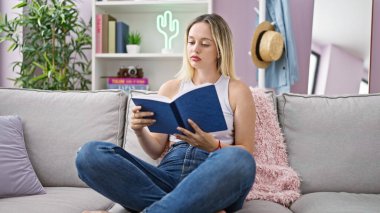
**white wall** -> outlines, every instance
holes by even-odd
[[[7,50],[9,46],[9,42],[2,42],[4,43],[0,43],[0,86],[3,87],[14,87],[13,85],[13,81],[8,80],[8,78],[15,78],[17,73],[12,71],[12,62],[17,61],[21,61],[22,57],[18,50],[17,50],[13,52],[8,52]],[[22,10],[18,9],[19,10],[11,10],[11,8],[17,3],[14,1],[0,1],[0,12],[3,16],[5,13],[8,15],[8,19],[10,19],[16,16],[16,12],[21,14]]]

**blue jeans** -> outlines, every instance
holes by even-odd
[[[251,154],[242,148],[236,147],[227,147],[211,153],[192,146],[185,142],[178,142],[173,145],[157,167],[143,161],[114,144],[103,142],[89,142],[83,146],[77,155],[76,164],[79,176],[87,185],[111,200],[121,205],[126,209],[134,211],[153,212],[184,213],[188,212],[211,213],[224,209],[228,212],[233,212],[241,209],[245,199],[254,182],[255,176],[255,162]]]

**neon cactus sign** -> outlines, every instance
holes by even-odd
[[[164,53],[172,52],[172,40],[179,35],[179,22],[177,19],[173,19],[173,15],[171,11],[165,11],[162,15],[158,15],[156,19],[157,26],[157,30],[162,34],[164,35],[165,43],[165,48],[161,50]]]

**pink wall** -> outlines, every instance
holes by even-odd
[[[79,0],[78,2],[77,0],[78,9],[80,12],[80,17],[83,18],[86,23],[90,20],[92,12],[92,6],[91,1],[93,0]]]
[[[314,0],[287,0],[290,4],[291,13],[292,17],[293,29],[296,43],[298,59],[299,69],[299,81],[294,84],[291,89],[291,92],[296,93],[307,94],[308,84],[308,79],[310,56],[311,48],[312,28],[313,18]]]
[[[315,94],[333,95],[346,94],[357,94],[359,91],[360,82],[365,74],[365,69],[363,66],[363,60],[359,58],[348,53],[342,49],[334,45],[328,45],[324,46],[314,43],[312,45],[312,50],[320,54],[320,65],[317,78],[318,78]]]
[[[372,93],[379,93],[380,91],[380,0],[373,0],[373,4],[372,33],[372,37],[371,58],[370,71],[369,88],[369,92]]]
[[[237,73],[243,81],[252,86],[256,86],[256,69],[252,62],[248,52],[250,49],[251,40],[256,24],[256,15],[253,8],[258,6],[258,2],[254,0],[213,0],[213,11],[223,16],[230,25],[234,35],[235,55],[235,65]],[[312,30],[312,21],[314,0],[289,0],[295,38],[297,47],[298,61],[300,69],[300,80],[292,87],[291,92],[300,93],[307,93],[309,58]],[[380,60],[376,60],[380,58],[380,0],[374,0],[374,7],[373,28],[372,43],[373,41],[372,54],[370,88],[370,92],[380,92]],[[13,82],[7,80],[5,78],[14,77],[15,73],[11,69],[9,62],[18,60],[22,57],[17,53],[10,53],[6,52],[7,45],[0,44],[0,86],[8,87],[13,86]],[[78,0],[78,6],[82,16],[87,22],[91,15],[91,0]],[[9,13],[10,9],[15,3],[12,1],[0,1],[0,13]],[[235,11],[239,11],[238,16]]]
[[[311,46],[311,50],[317,52],[317,53],[321,53],[322,52],[324,47],[321,45],[315,42],[312,42]]]
[[[320,46],[320,53],[317,49],[313,49],[316,51],[321,54],[320,55],[320,63],[318,73],[316,77],[317,77],[317,82],[318,82],[316,86],[315,94],[325,94],[326,83],[327,81],[330,62],[331,56],[330,58],[331,53],[330,48],[331,50],[331,46],[324,47]]]
[[[250,50],[251,46],[251,41],[254,31],[256,24],[256,14],[253,7],[258,7],[258,2],[255,0],[240,0],[236,1],[226,0],[213,0],[213,12],[223,16],[223,17],[229,25],[233,34],[233,39],[235,50],[235,66],[236,72],[240,79],[246,83],[246,84],[254,86],[257,85],[256,81],[256,68],[252,61],[251,57],[247,54]],[[239,11],[238,16],[236,11]]]
[[[326,83],[325,94],[328,95],[351,94],[358,94],[360,84],[364,70],[363,63],[361,59],[354,56],[333,45],[329,45],[331,46],[330,51],[331,51],[327,82]]]

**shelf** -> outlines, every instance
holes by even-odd
[[[108,13],[133,13],[156,12],[161,12],[170,8],[170,10],[178,12],[185,12],[204,11],[208,11],[208,0],[197,0],[189,1],[185,0],[181,1],[176,0],[168,1],[159,0],[157,1],[114,1],[96,2],[96,7],[101,9]]]
[[[129,31],[139,31],[142,34],[141,53],[137,54],[125,53],[95,53],[95,49],[93,49],[92,60],[92,90],[104,89],[107,85],[106,80],[101,78],[103,76],[112,76],[116,74],[120,67],[132,65],[142,67],[144,71],[144,76],[149,78],[149,88],[153,90],[158,90],[163,83],[175,76],[182,67],[183,59],[183,51],[184,45],[183,40],[187,24],[191,22],[197,16],[207,13],[212,13],[212,0],[113,0],[115,1],[108,0],[98,1],[92,0],[93,18],[97,14],[108,14],[121,21],[129,25]],[[157,30],[157,16],[168,10],[173,13],[173,17],[179,21],[179,35],[173,40],[172,47],[173,53],[161,53],[162,48],[164,48],[165,44],[164,36]],[[92,25],[92,37],[96,39],[96,24],[93,20]],[[93,38],[93,47],[96,48],[96,40]]]
[[[167,54],[155,53],[141,53],[137,54],[121,53],[103,53],[99,54],[99,53],[95,55],[96,58],[101,59],[161,59],[165,58],[168,59],[172,58],[174,59],[178,59],[182,58],[182,54],[178,53]]]

